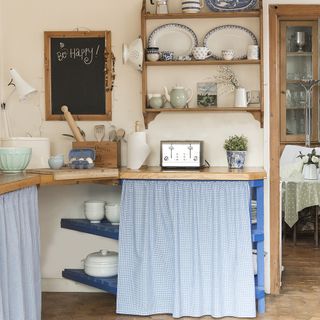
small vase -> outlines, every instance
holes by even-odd
[[[245,159],[246,155],[246,151],[227,151],[227,157],[228,165],[230,169],[242,169],[244,166]]]
[[[315,164],[305,164],[303,168],[303,175],[304,179],[309,180],[316,180],[318,179],[317,168]]]

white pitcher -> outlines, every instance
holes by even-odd
[[[246,91],[245,88],[242,88],[240,87],[235,89],[235,98],[234,103],[235,107],[247,107],[248,103],[250,103],[251,97],[251,93]]]
[[[204,7],[204,1],[202,0],[182,0],[181,5],[182,3],[182,9],[183,13],[196,13],[200,12],[200,9]]]

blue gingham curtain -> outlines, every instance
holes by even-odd
[[[37,187],[30,187],[1,195],[0,196],[0,320],[41,320],[41,287],[39,237],[38,208]]]
[[[117,313],[124,314],[145,315],[170,313],[175,317],[190,316],[196,317],[207,315],[218,317],[228,316],[241,317],[256,317],[254,275],[252,260],[252,251],[249,209],[250,188],[247,182],[235,181],[160,181],[127,180],[123,182],[119,246],[119,265],[117,303]]]

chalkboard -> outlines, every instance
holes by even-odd
[[[113,76],[113,65],[111,47],[111,35],[110,31],[93,31],[83,32],[76,31],[72,32],[45,32],[45,61],[46,85],[45,89],[46,101],[46,120],[64,120],[63,114],[60,109],[64,105],[68,106],[69,110],[73,115],[76,120],[111,120],[111,95]]]

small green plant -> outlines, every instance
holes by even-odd
[[[232,135],[234,136],[230,136],[227,140],[226,138],[224,145],[224,149],[228,151],[246,151],[247,149],[248,143],[248,139],[243,135],[240,136],[236,135]]]

